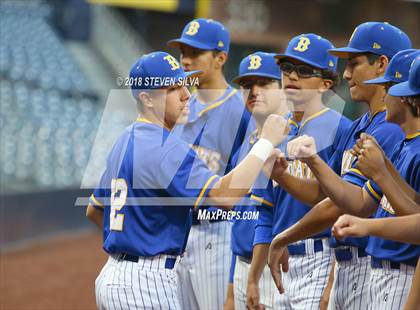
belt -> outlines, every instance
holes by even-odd
[[[123,253],[121,254],[120,254],[118,258],[122,260],[127,261],[138,263],[139,261],[139,259],[143,259],[145,258],[141,256],[137,256]],[[177,258],[175,257],[167,257],[165,263],[165,269],[173,269],[177,260]]]
[[[343,261],[351,261],[353,258],[353,253],[351,249],[349,248],[337,248],[333,251],[335,251],[335,256],[336,260],[340,262]],[[361,257],[365,257],[368,255],[367,254],[364,249],[360,248],[357,247],[357,255],[359,258]]]
[[[239,260],[247,264],[251,264],[252,258],[249,258],[241,256],[237,256],[238,260]]]
[[[288,248],[289,254],[294,255],[305,255],[307,254],[306,247],[306,243],[304,242],[301,243],[288,245]],[[323,244],[321,239],[316,239],[318,240],[314,240],[313,247],[313,252],[319,252],[323,251]]]
[[[397,262],[388,260],[383,260],[372,257],[371,258],[371,267],[374,268],[386,268],[389,266],[390,269],[401,269],[402,266],[401,265],[403,264],[414,267],[415,268],[417,264],[417,260],[416,258],[409,260],[401,262]]]

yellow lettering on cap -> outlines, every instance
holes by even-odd
[[[190,24],[188,29],[186,33],[184,34],[189,35],[193,36],[197,33],[200,26],[200,24],[196,21],[192,21]]]
[[[224,43],[221,41],[218,42],[218,47],[224,47]]]
[[[402,78],[402,74],[397,71],[395,73],[395,78]]]
[[[178,62],[173,56],[169,55],[165,56],[164,58],[168,63],[171,67],[171,70],[176,70],[180,68],[180,66]]]
[[[301,52],[303,52],[307,50],[311,42],[310,42],[309,38],[303,36],[299,38],[299,42],[298,43],[294,49],[295,50]]]
[[[373,48],[376,49],[380,49],[381,48],[381,44],[380,46],[379,44],[375,42],[373,45]]]
[[[256,55],[250,55],[250,66],[249,64],[248,69],[252,70],[256,70],[257,69],[261,66],[262,60],[262,58],[260,56]]]
[[[332,60],[329,61],[329,66],[332,67],[334,67],[334,64]]]

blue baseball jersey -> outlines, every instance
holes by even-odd
[[[231,243],[232,253],[235,255],[247,258],[251,258],[252,256],[255,227],[257,223],[257,219],[238,219],[233,222],[232,228]],[[247,137],[240,149],[234,154],[232,161],[235,164],[241,161],[249,152],[258,139],[256,130],[247,136]],[[240,201],[235,207],[235,211],[239,211],[242,215],[245,212],[253,212],[257,211],[255,204],[251,199],[251,193],[250,193]],[[290,128],[289,137],[295,135],[297,130],[297,124],[291,119],[291,115],[288,115],[289,125]],[[256,183],[259,187],[263,187],[267,186],[268,180],[262,172],[257,178]],[[287,140],[277,147],[284,152]]]
[[[298,222],[311,208],[296,199],[272,181],[269,181],[266,188],[253,188],[251,198],[262,203],[256,208],[260,211],[255,233],[254,244],[263,243],[270,243],[274,236]],[[314,114],[299,125],[296,136],[306,135],[314,137],[319,156],[327,163],[335,151],[342,135],[346,133],[351,123],[348,119],[331,109],[326,108]],[[288,164],[288,172],[292,175],[303,178],[313,178],[312,173],[307,165],[300,161],[296,160]],[[330,237],[330,228],[314,236],[313,238]]]
[[[390,159],[400,174],[404,179],[416,192],[420,192],[420,132],[407,137],[394,147],[394,151]],[[366,250],[368,254],[376,258],[399,262],[416,262],[420,255],[420,246],[383,239],[375,236],[370,236]],[[395,212],[380,188],[375,182],[368,180],[363,187],[369,194],[379,205],[374,218],[395,217]]]
[[[213,172],[221,176],[226,174],[231,158],[239,148],[244,140],[249,126],[255,128],[254,122],[251,118],[250,114],[246,109],[239,91],[229,86],[220,98],[209,104],[205,104],[198,99],[197,93],[193,94],[190,100],[190,113],[188,123],[177,128],[181,138],[190,144],[200,158],[208,167]]]
[[[387,157],[390,157],[394,146],[400,142],[404,137],[404,133],[398,125],[386,121],[386,111],[382,110],[373,115],[369,111],[358,119],[354,121],[350,129],[342,138],[339,143],[338,148],[332,157],[329,162],[329,166],[342,176],[344,180],[361,187],[364,185],[367,179],[359,170],[355,168],[355,164],[356,157],[350,153],[354,145],[359,138],[361,133],[367,133],[375,138],[384,151]],[[349,246],[354,246],[365,249],[368,241],[368,237],[360,238],[347,238],[341,241],[331,236],[331,246],[336,247],[340,245]]]
[[[91,205],[104,210],[104,250],[109,253],[123,253],[148,257],[160,254],[181,255],[185,247],[191,225],[191,218],[190,213],[192,208],[198,208],[212,187],[219,177],[209,170],[201,160],[196,160],[197,155],[187,144],[169,131],[144,119],[140,119],[125,130],[115,144],[108,158],[106,169],[101,179],[100,184],[91,197]]]

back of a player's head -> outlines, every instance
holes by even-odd
[[[198,18],[189,22],[184,28],[180,38],[174,39],[167,42],[168,46],[173,47],[179,47],[183,44],[195,48],[203,50],[211,51],[224,52],[228,53],[230,46],[230,34],[226,27],[221,23],[212,19]]]

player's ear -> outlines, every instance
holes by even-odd
[[[377,76],[382,76],[384,75],[389,62],[388,57],[384,55],[381,55],[376,61],[377,68],[376,70]]]
[[[214,58],[215,58],[215,69],[222,69],[228,58],[228,54],[225,52],[217,52],[217,53]]]
[[[334,81],[330,79],[322,79],[322,83],[321,85],[320,92],[323,93],[329,90],[333,87],[334,83]]]
[[[149,93],[142,91],[144,92],[140,92],[138,96],[139,96],[139,99],[143,106],[143,107],[152,108],[153,106],[152,99]]]

